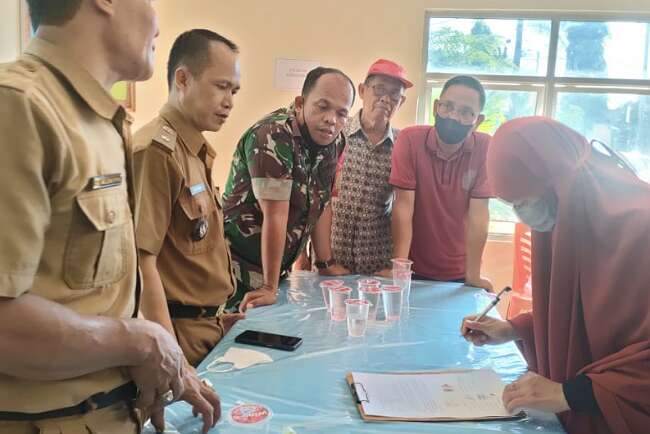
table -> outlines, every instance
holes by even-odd
[[[460,336],[459,326],[463,316],[480,311],[491,299],[483,290],[452,283],[413,281],[408,314],[395,323],[376,322],[369,324],[365,338],[348,338],[345,322],[329,321],[318,282],[323,279],[311,273],[293,274],[282,284],[277,305],[249,310],[246,320],[238,322],[198,368],[199,375],[211,381],[221,397],[223,417],[210,432],[223,434],[257,432],[286,434],[347,433],[424,433],[459,434],[513,432],[520,433],[565,433],[555,415],[530,411],[528,418],[517,421],[433,423],[367,423],[360,418],[344,378],[348,371],[417,371],[468,368],[492,368],[508,383],[526,371],[526,364],[514,343],[495,346],[473,347]],[[206,372],[206,366],[233,345],[259,350],[271,356],[275,362],[226,373]],[[303,337],[303,344],[294,353],[234,344],[234,337],[246,329],[258,330]],[[239,403],[259,403],[268,406],[273,414],[263,426],[249,427],[234,424],[228,417],[229,410]],[[199,433],[201,428],[201,418],[192,418],[191,409],[186,403],[175,403],[166,409],[167,433]],[[343,279],[356,290],[356,280],[361,276],[348,276]],[[149,426],[146,432],[153,432]]]

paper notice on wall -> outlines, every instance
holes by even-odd
[[[309,71],[321,65],[318,61],[295,59],[276,58],[274,85],[276,89],[290,91],[301,90],[306,76]]]

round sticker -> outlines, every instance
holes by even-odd
[[[232,422],[244,425],[252,425],[261,423],[266,421],[271,417],[271,412],[269,408],[260,404],[241,404],[234,407],[230,411],[230,418]]]

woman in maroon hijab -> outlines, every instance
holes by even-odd
[[[508,322],[489,318],[477,323],[474,316],[465,318],[462,327],[463,336],[478,345],[518,340],[532,371],[506,387],[503,397],[507,409],[532,408],[558,413],[569,434],[613,433],[617,434],[650,433],[650,185],[638,179],[618,157],[595,149],[580,134],[557,122],[543,117],[529,117],[506,122],[495,134],[488,155],[488,174],[495,194],[513,205],[522,220],[533,229],[532,261],[533,311],[519,316]]]

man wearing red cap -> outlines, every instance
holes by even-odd
[[[405,99],[404,90],[413,86],[406,78],[406,73],[403,67],[389,60],[379,59],[370,67],[365,80],[358,88],[364,107],[348,122],[345,132],[349,142],[340,161],[337,177],[337,199],[333,207],[332,246],[335,261],[356,274],[374,274],[388,267],[392,256],[391,223],[389,208],[392,196],[392,188],[388,182],[391,169],[391,158],[394,142],[399,130],[391,127],[390,121]],[[319,268],[328,265],[316,263]]]

